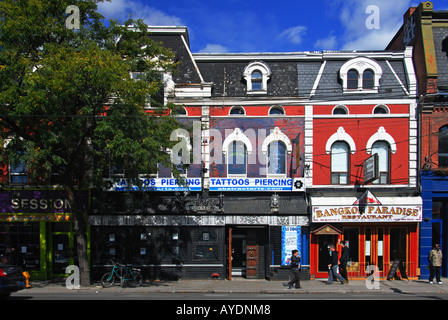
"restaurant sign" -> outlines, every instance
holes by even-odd
[[[312,209],[312,222],[320,222],[324,223],[329,222],[422,222],[422,206],[373,205],[360,205],[358,206],[314,206]]]

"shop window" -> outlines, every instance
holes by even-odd
[[[348,184],[350,179],[349,178],[349,158],[350,150],[349,146],[346,142],[338,141],[332,144],[331,151],[331,184]]]
[[[438,166],[439,168],[443,168],[448,167],[448,125],[445,125],[439,129],[438,140]]]
[[[357,227],[352,227],[348,228],[344,228],[343,232],[344,236],[343,240],[346,242],[346,246],[349,248],[350,266],[348,266],[348,272],[358,272],[360,271],[359,258],[359,228]]]
[[[193,246],[193,261],[198,262],[215,262],[219,261],[219,252],[218,245],[197,245]]]
[[[40,252],[40,227],[38,222],[19,223],[21,222],[13,223],[8,222],[6,223],[0,223],[0,255],[2,256],[10,262],[18,265],[29,271],[41,269]]]
[[[268,175],[286,175],[286,148],[285,144],[280,141],[274,141],[269,144],[268,149]]]
[[[371,183],[378,184],[386,184],[390,183],[390,146],[388,142],[382,141],[376,141],[372,146],[372,154],[378,154],[378,159],[379,175],[378,179],[375,180]]]
[[[227,165],[228,163],[227,171],[228,175],[246,175],[247,169],[247,149],[245,144],[241,141],[232,141],[229,147],[228,154],[227,160],[228,158]]]

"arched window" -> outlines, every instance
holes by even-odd
[[[374,108],[373,114],[389,114],[389,109],[384,105],[379,105]]]
[[[390,144],[385,141],[376,141],[372,146],[372,154],[378,154],[378,164],[379,178],[373,181],[372,183],[377,184],[390,184]]]
[[[243,72],[243,76],[246,82],[247,86],[247,94],[255,94],[257,95],[262,94],[267,94],[267,83],[271,76],[271,71],[269,67],[265,62],[261,61],[251,61],[245,68]]]
[[[341,141],[337,141],[332,144],[331,149],[331,184],[348,184],[350,179],[349,168],[349,159],[350,149],[349,145],[345,142]]]
[[[353,69],[352,69],[348,71],[347,76],[347,89],[358,89],[358,79],[359,75],[357,70]]]
[[[375,60],[364,57],[359,57],[357,58],[351,59],[344,63],[339,70],[339,74],[342,81],[343,93],[377,93],[382,75],[382,68]],[[358,82],[362,76],[362,83]]]
[[[246,175],[247,169],[247,149],[245,143],[241,141],[232,141],[229,146],[228,151],[227,161],[228,175]]]
[[[444,167],[448,167],[448,125],[444,125],[446,126],[442,126],[439,130],[438,139],[438,166],[439,168]]]
[[[268,175],[286,175],[286,147],[284,143],[280,141],[272,141],[268,146],[268,159],[267,163],[268,167]]]
[[[273,106],[269,111],[269,115],[283,115],[284,113],[284,111],[282,107],[280,106]]]
[[[233,107],[230,111],[230,115],[244,115],[245,113],[244,109],[241,107]]]
[[[374,87],[374,73],[372,70],[368,69],[363,72],[363,89],[373,89]]]
[[[347,108],[345,106],[339,105],[341,106],[336,106],[333,110],[333,115],[344,115],[348,113]]]
[[[252,91],[258,91],[262,90],[262,83],[263,77],[261,72],[257,70],[256,70],[252,72],[251,77]]]

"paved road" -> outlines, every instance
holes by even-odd
[[[86,291],[72,292],[67,290],[67,292],[41,292],[21,291],[12,294],[9,300],[103,300],[154,300],[177,301],[202,301],[245,300],[256,301],[295,300],[341,300],[345,301],[358,300],[448,300],[448,294],[443,292],[426,292],[418,293],[384,292],[337,293],[339,292],[317,293],[306,293],[294,292],[276,293],[272,294],[266,293],[170,293],[117,292],[107,291]]]

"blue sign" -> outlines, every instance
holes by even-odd
[[[301,247],[302,249],[301,241],[301,237],[302,231],[300,226],[282,226],[281,241],[282,241],[281,264],[282,266],[286,266],[290,265],[290,259],[292,254],[292,250],[299,250],[299,256],[302,257]]]

